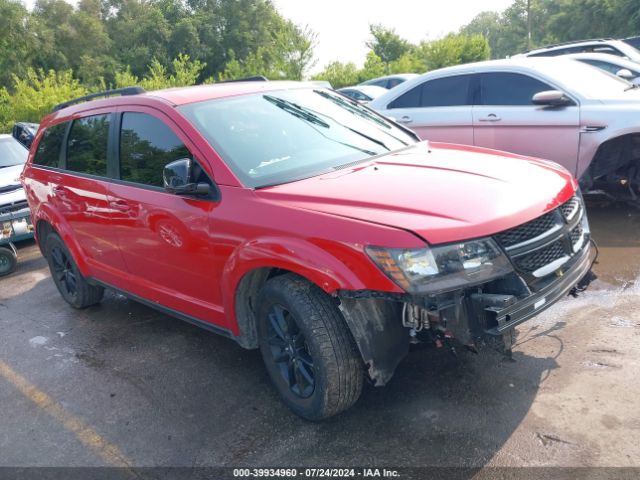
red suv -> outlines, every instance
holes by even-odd
[[[232,338],[245,348],[260,348],[267,370],[282,398],[297,414],[309,419],[323,419],[351,407],[358,399],[365,378],[384,386],[413,342],[426,341],[451,348],[460,344],[472,349],[484,342],[497,340],[509,350],[513,327],[551,305],[587,279],[592,262],[588,222],[575,179],[554,163],[479,148],[420,142],[412,132],[335,92],[304,83],[243,82],[149,92],[134,88],[97,94],[108,98],[92,101],[90,96],[60,106],[40,124],[23,176],[38,241],[62,297],[76,309],[100,303],[105,287],[187,321]]]

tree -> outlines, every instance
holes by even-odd
[[[28,13],[24,6],[17,0],[0,0],[0,45],[0,85],[6,85],[11,81],[11,74],[24,75],[26,71],[26,66],[29,65],[34,48],[33,43],[35,39],[32,37],[28,29]]]
[[[426,71],[455,65],[485,60],[490,59],[490,49],[486,38],[481,35],[468,36],[459,34],[450,34],[439,40],[421,43],[417,49],[415,54],[418,61],[422,62],[423,67]]]
[[[399,36],[394,29],[385,28],[381,24],[370,25],[370,33],[373,37],[373,40],[366,42],[366,45],[381,59],[383,63],[388,64],[399,59],[410,50],[410,46],[409,42]]]
[[[342,63],[338,61],[335,61],[328,64],[321,73],[318,74],[313,77],[314,80],[321,80],[330,82],[333,88],[341,88],[347,86],[351,86],[359,83],[359,73],[355,63]]]
[[[503,26],[501,22],[500,15],[496,12],[486,11],[479,14],[468,24],[461,28],[460,33],[467,36],[480,35],[486,39],[492,52],[492,58],[501,58],[498,49],[498,43],[503,33]]]

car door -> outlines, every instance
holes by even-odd
[[[472,110],[470,93],[473,75],[468,74],[443,77],[427,80],[405,92],[389,103],[384,114],[391,117],[415,131],[424,140],[473,145],[473,129]]]
[[[572,105],[559,107],[541,106],[532,104],[533,95],[542,91],[555,90],[556,88],[536,78],[522,73],[506,72],[492,72],[479,74],[479,89],[473,109],[474,143],[479,146],[552,160],[562,165],[575,174],[577,165],[579,145],[580,114],[578,104],[574,101]]]
[[[109,180],[107,159],[110,153],[108,142],[114,116],[111,111],[102,109],[78,116],[69,123],[60,124],[49,128],[36,153],[36,157],[56,155],[55,151],[45,152],[46,148],[50,147],[47,136],[53,138],[62,135],[63,140],[59,155],[59,164],[54,166],[53,158],[48,163],[55,169],[47,173],[47,182],[51,191],[50,202],[71,229],[83,256],[91,270],[90,274],[109,279],[116,279],[124,269],[124,263],[120,253],[112,223],[112,214],[108,200]]]
[[[173,161],[188,158],[194,162],[193,176],[197,181],[209,183],[213,189],[214,183],[199,166],[195,149],[184,134],[164,115],[151,108],[133,107],[117,113],[115,180],[110,190],[109,206],[121,214],[115,223],[120,250],[129,274],[126,290],[170,309],[198,319],[214,323],[221,323],[220,301],[216,296],[217,287],[215,281],[220,272],[215,271],[209,239],[210,216],[219,202],[213,197],[182,196],[167,192],[163,186],[163,168]]]

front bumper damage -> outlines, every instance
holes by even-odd
[[[449,345],[462,345],[476,352],[478,345],[486,343],[492,344],[501,343],[506,351],[510,351],[512,344],[512,329],[540,313],[577,288],[584,289],[592,279],[591,267],[594,261],[594,252],[589,243],[568,262],[548,276],[543,286],[534,291],[528,287],[526,282],[515,272],[504,278],[466,290],[433,296],[418,297],[405,294],[390,294],[373,291],[342,291],[338,293],[340,308],[357,344],[368,370],[369,376],[376,386],[382,386],[391,379],[397,366],[407,354],[411,343],[422,341],[431,342],[438,346]]]

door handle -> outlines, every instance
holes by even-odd
[[[123,212],[127,212],[131,210],[131,206],[125,201],[121,200],[117,200],[115,201],[111,201],[110,204],[111,208],[118,211]]]
[[[397,120],[398,123],[405,124],[411,123],[412,121],[411,117],[410,117],[406,115]]]
[[[484,122],[496,122],[501,121],[501,118],[497,115],[492,113],[484,117],[479,118],[479,121]]]

